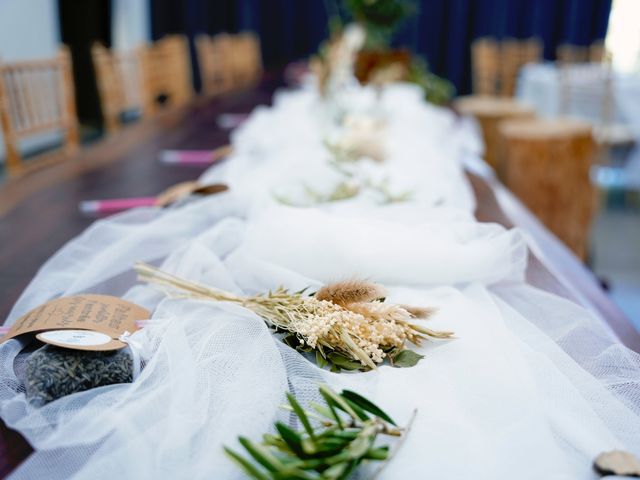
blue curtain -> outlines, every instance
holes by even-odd
[[[396,37],[396,45],[409,47],[426,57],[432,71],[452,81],[461,95],[470,91],[470,45],[474,39],[484,36],[524,38],[537,37],[543,41],[545,58],[553,60],[558,44],[588,45],[605,37],[612,0],[420,0],[418,13],[406,23]],[[268,66],[280,66],[289,61],[305,57],[316,51],[319,44],[327,35],[327,14],[324,0],[150,0],[152,37],[156,39],[168,33],[187,33],[191,38],[199,33],[237,32],[251,29],[261,36],[264,62]],[[199,85],[197,66],[194,64],[194,77]]]

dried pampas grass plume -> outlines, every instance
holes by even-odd
[[[360,280],[344,280],[346,281],[335,282],[324,286],[317,291],[315,295],[316,299],[321,300],[329,301],[342,306],[354,303],[365,302],[370,302],[385,297],[386,291],[380,285]]]
[[[437,312],[437,308],[423,307],[407,305],[402,304],[400,307],[407,311],[414,318],[421,319],[425,319],[425,320],[429,318]]]

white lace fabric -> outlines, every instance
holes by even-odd
[[[28,404],[18,377],[21,344],[16,339],[0,346],[0,414],[5,422],[22,433],[37,451],[13,473],[13,478],[221,478],[244,478],[241,472],[222,454],[222,445],[237,447],[238,434],[257,440],[279,419],[291,422],[291,417],[277,408],[289,390],[304,404],[317,398],[317,382],[354,390],[372,399],[402,425],[415,409],[419,410],[411,433],[380,478],[593,479],[592,459],[602,451],[622,448],[640,455],[640,359],[622,346],[583,308],[524,284],[527,247],[518,231],[476,222],[472,215],[474,203],[460,165],[461,152],[474,142],[457,131],[451,114],[422,103],[409,86],[390,87],[377,104],[388,122],[389,160],[372,168],[399,185],[415,190],[415,195],[406,202],[381,204],[368,195],[304,208],[283,207],[272,197],[273,188],[302,181],[331,185],[336,171],[327,167],[322,114],[314,115],[317,98],[309,91],[278,94],[272,108],[261,108],[234,136],[235,154],[224,169],[214,167],[202,178],[229,182],[232,191],[169,210],[140,209],[98,222],[59,251],[41,270],[11,312],[9,322],[49,299],[84,292],[118,295],[153,310],[154,324],[132,335],[149,352],[144,369],[134,383],[103,387],[62,398],[38,409]],[[282,286],[295,290],[355,276],[386,285],[389,301],[439,308],[428,326],[456,331],[456,340],[426,344],[414,349],[425,356],[414,368],[400,369],[383,366],[372,372],[330,373],[282,343],[253,312],[231,304],[168,298],[159,290],[137,284],[131,265],[141,259],[183,277],[241,294],[254,294]],[[351,111],[366,111],[372,96],[366,91],[355,94]]]

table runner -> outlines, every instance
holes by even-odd
[[[287,388],[306,402],[313,398],[318,381],[363,392],[403,422],[416,406],[419,411],[414,429],[383,478],[422,478],[426,472],[443,479],[469,475],[484,478],[592,478],[591,459],[601,451],[620,447],[638,452],[638,358],[601,330],[584,309],[523,284],[526,247],[519,232],[475,223],[459,157],[468,145],[450,114],[410,99],[411,107],[396,100],[385,107],[400,118],[412,107],[417,114],[394,125],[406,138],[390,149],[389,165],[356,166],[356,176],[391,175],[394,187],[415,192],[408,201],[380,205],[378,197],[366,194],[326,205],[282,206],[272,192],[284,183],[294,191],[298,182],[331,183],[333,171],[322,167],[322,141],[310,127],[307,137],[295,130],[310,118],[308,106],[296,115],[281,115],[289,102],[316,106],[312,91],[282,94],[272,109],[260,111],[233,136],[237,152],[224,169],[212,168],[202,180],[223,179],[232,187],[229,193],[170,210],[140,209],[97,223],[51,258],[15,307],[9,321],[49,298],[81,292],[117,294],[154,310],[155,326],[133,334],[146,348],[147,365],[135,384],[106,387],[65,398],[38,410],[27,405],[14,373],[14,358],[21,346],[14,340],[2,348],[1,411],[4,421],[24,434],[38,451],[13,475],[18,479],[46,473],[48,478],[125,476],[133,478],[184,477],[242,478],[221,453],[220,444],[232,444],[239,433],[255,439],[270,427]],[[162,294],[146,286],[137,286],[130,266],[137,260],[151,261],[176,274],[238,293],[255,293],[282,285],[294,289],[358,275],[386,284],[391,301],[439,306],[433,327],[454,329],[459,339],[422,348],[426,358],[410,370],[383,367],[368,373],[330,374],[275,339],[256,316],[236,306],[164,299]],[[392,91],[396,99],[414,95],[402,90]]]

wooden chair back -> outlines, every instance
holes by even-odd
[[[125,112],[135,110],[141,110],[143,104],[141,87],[142,85],[141,64],[138,52],[134,51],[122,52],[110,51],[100,44],[96,43],[92,48],[92,55],[97,81],[103,115],[107,131],[113,132],[121,127],[120,117]]]
[[[596,63],[606,61],[608,54],[603,41],[597,41],[588,46],[584,46],[568,44],[559,45],[556,52],[557,62],[567,64],[584,63]]]
[[[142,108],[144,116],[152,115],[158,110],[158,98],[165,96],[167,105],[178,106],[186,104],[193,96],[190,58],[187,38],[180,35],[170,35],[150,45],[141,47],[138,52],[141,66],[142,88]]]
[[[254,84],[259,80],[263,71],[259,39],[254,33],[246,32],[237,35],[221,34],[212,37],[202,34],[196,40],[196,45],[201,75],[205,95],[217,95],[234,89],[245,88]]]
[[[501,69],[500,82],[500,95],[506,97],[513,97],[515,93],[516,84],[519,73],[522,67],[529,63],[537,63],[541,61],[542,57],[542,44],[538,39],[534,38],[521,40],[511,39],[504,40],[501,45],[500,65]]]
[[[472,68],[473,90],[474,94],[481,95],[496,95],[498,91],[499,64],[500,58],[500,51],[498,42],[494,39],[490,38],[481,38],[474,41],[471,47],[472,57]]]
[[[514,96],[517,77],[521,68],[528,63],[535,63],[540,61],[542,57],[542,43],[536,38],[524,39],[506,39],[500,42],[489,37],[477,39],[472,45],[473,90],[475,94],[484,95],[498,95],[506,97]]]
[[[613,76],[612,68],[609,62],[602,63],[586,63],[578,64],[560,63],[558,68],[559,76],[559,111],[562,116],[571,116],[585,119],[598,126],[609,125],[613,123],[614,105]]]
[[[19,143],[22,139],[49,132],[62,131],[64,138],[64,153],[70,153],[76,150],[79,143],[78,126],[73,82],[71,58],[67,47],[62,47],[55,58],[0,64],[0,121],[6,149],[6,160],[9,173],[14,174],[24,169]]]
[[[232,43],[230,35],[222,34],[214,37],[204,34],[196,36],[196,47],[203,90],[204,95],[211,96],[218,95],[233,90],[234,86],[234,78],[232,70]]]
[[[233,48],[233,71],[235,84],[241,88],[250,86],[257,82],[262,74],[262,63],[260,47],[260,42],[255,34],[249,32],[245,32],[232,37]]]

